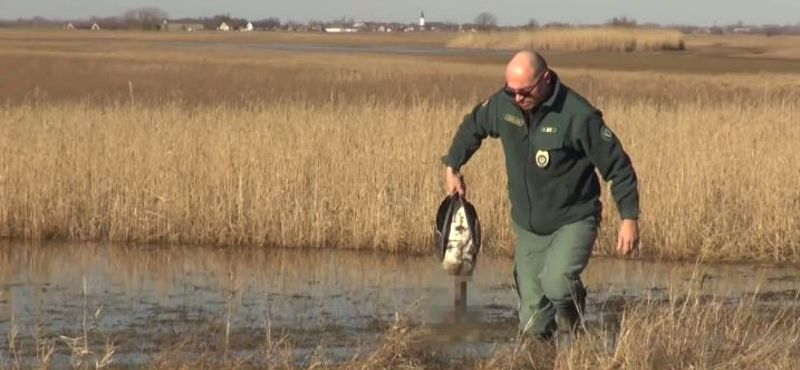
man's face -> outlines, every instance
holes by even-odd
[[[521,76],[507,77],[505,89],[505,93],[512,97],[520,108],[524,110],[530,110],[544,102],[550,92],[550,88],[551,72],[547,70],[535,77],[526,78]]]

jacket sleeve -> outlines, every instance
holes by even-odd
[[[637,177],[631,161],[617,137],[604,122],[600,111],[595,111],[584,123],[580,123],[573,126],[573,139],[576,147],[582,149],[597,169],[605,181],[611,181],[611,191],[622,219],[638,219],[640,211],[639,206],[639,198]]]
[[[457,171],[463,166],[480,147],[482,142],[487,136],[498,137],[499,135],[496,129],[496,122],[495,115],[496,107],[490,99],[480,104],[476,105],[470,113],[465,116],[456,133],[447,154],[442,159],[443,163]]]

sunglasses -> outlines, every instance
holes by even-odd
[[[532,85],[522,89],[516,90],[511,88],[506,84],[504,88],[504,92],[511,97],[514,98],[517,96],[530,97],[538,85],[542,80],[547,71],[543,72],[540,75]]]

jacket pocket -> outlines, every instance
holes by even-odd
[[[533,138],[534,149],[531,154],[534,157],[530,159],[535,163],[537,171],[542,175],[548,177],[561,175],[570,168],[570,156],[569,149],[565,145],[565,139],[563,135],[543,133],[538,131]]]

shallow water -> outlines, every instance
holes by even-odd
[[[101,333],[118,344],[115,364],[150,362],[155,354],[191,335],[219,343],[223,341],[226,323],[230,322],[230,347],[232,351],[252,351],[265,341],[268,332],[273,338],[284,333],[297,342],[298,353],[312,351],[321,342],[331,356],[347,357],[359,349],[368,349],[400,312],[415,321],[433,324],[435,341],[446,346],[483,354],[495,344],[511,342],[515,336],[517,300],[511,285],[511,263],[510,259],[481,256],[473,281],[469,284],[467,321],[459,324],[448,323],[453,311],[453,281],[446,276],[432,256],[417,257],[334,250],[302,250],[226,249],[204,247],[128,246],[101,244],[33,244],[0,241],[0,333],[5,339],[13,324],[19,328],[19,341],[33,343],[36,329],[41,326],[48,335],[81,336],[85,316],[90,333]],[[800,268],[750,265],[700,265],[594,258],[583,276],[589,290],[587,320],[591,326],[613,320],[625,299],[641,297],[666,298],[670,289],[680,293],[692,289],[700,293],[733,300],[756,293],[760,305],[795,305],[800,283]],[[7,357],[9,345],[7,340],[0,341],[0,356]],[[103,336],[90,334],[95,346],[101,347]],[[96,310],[102,306],[98,321],[93,319]],[[34,355],[31,349],[22,355]]]

